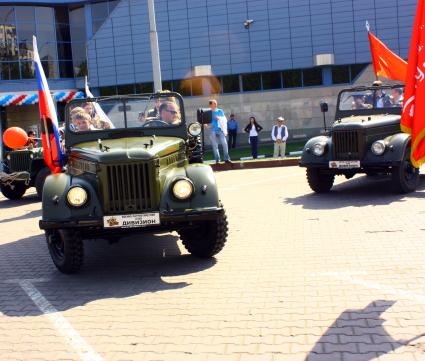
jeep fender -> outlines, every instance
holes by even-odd
[[[304,147],[301,158],[300,163],[301,166],[310,166],[310,165],[314,166],[323,165],[323,164],[327,166],[332,157],[331,158],[332,150],[332,146],[331,137],[327,136],[318,136],[308,140]],[[314,145],[319,142],[325,142],[326,146],[325,153],[321,156],[317,156],[313,154],[312,149]]]
[[[402,161],[405,152],[410,143],[411,139],[410,135],[405,133],[399,133],[386,137],[384,140],[386,144],[386,149],[383,155],[379,156],[373,154],[370,148],[368,149],[363,161],[368,164],[372,165],[377,162],[395,165]]]
[[[47,221],[57,220],[64,221],[69,219],[82,218],[87,219],[93,217],[99,218],[103,216],[102,209],[99,199],[95,190],[91,183],[84,179],[63,173],[58,174],[52,174],[47,177],[44,185],[42,199],[42,220]],[[68,190],[74,185],[81,185],[88,193],[88,198],[87,205],[80,208],[75,208],[69,205],[66,198]]]
[[[184,211],[188,209],[197,210],[197,209],[201,210],[207,208],[214,208],[219,207],[219,200],[215,178],[212,170],[210,166],[202,164],[193,164],[183,167],[176,168],[168,172],[165,180],[160,202],[160,211]],[[180,178],[187,178],[191,180],[194,186],[194,193],[188,201],[181,201],[176,199],[172,193],[172,187],[175,181]]]
[[[402,161],[407,147],[409,146],[411,141],[411,137],[410,134],[404,133],[398,133],[396,134],[391,136],[385,139],[388,143],[389,150],[388,153],[390,155],[390,159],[394,161]]]

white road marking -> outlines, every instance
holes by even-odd
[[[37,289],[29,280],[20,280],[19,284],[35,304],[49,319],[66,340],[75,350],[79,356],[84,361],[103,361],[103,358],[86,342],[59,311],[54,308],[49,302]]]
[[[228,187],[219,188],[219,191],[236,190],[240,188],[241,187],[253,185],[257,184],[266,183],[270,181],[288,178],[298,176],[301,174],[289,174],[291,175],[286,175],[277,177],[267,178],[261,180],[250,182],[244,183],[240,183],[234,186]]]
[[[311,276],[321,276],[333,278],[343,281],[345,281],[355,285],[359,285],[367,288],[386,292],[386,293],[394,295],[402,299],[414,300],[416,302],[425,304],[425,295],[423,294],[417,293],[410,291],[395,288],[391,286],[370,281],[369,281],[353,276],[353,273],[337,272],[325,272],[323,273],[316,273]],[[368,274],[364,272],[363,274]]]

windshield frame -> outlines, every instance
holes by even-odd
[[[133,95],[102,96],[93,98],[75,99],[67,103],[65,109],[65,143],[66,149],[76,144],[91,141],[95,141],[99,139],[109,139],[129,137],[158,136],[165,136],[178,137],[183,139],[187,138],[186,122],[183,98],[179,93],[171,92],[163,92],[159,93],[148,93]],[[69,130],[70,122],[70,109],[76,105],[86,102],[111,101],[123,102],[129,100],[151,100],[155,98],[168,98],[173,97],[178,99],[179,103],[181,120],[179,124],[159,127],[139,127],[121,128],[99,129],[95,131],[75,132]],[[124,114],[125,117],[125,109]]]
[[[371,115],[390,114],[401,115],[402,107],[398,107],[372,108],[358,109],[340,110],[340,104],[341,98],[343,94],[349,92],[353,93],[360,92],[372,91],[375,97],[375,92],[380,89],[385,90],[390,90],[394,88],[403,88],[404,90],[405,84],[396,84],[394,85],[370,86],[369,87],[363,86],[359,87],[347,88],[340,91],[338,95],[336,106],[335,120],[337,120],[348,117],[353,116]]]

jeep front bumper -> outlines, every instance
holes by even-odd
[[[96,218],[73,220],[39,220],[39,228],[43,230],[68,228],[91,229],[102,230],[105,232],[111,232],[115,230],[121,230],[125,229],[134,231],[139,230],[163,228],[168,229],[174,229],[175,227],[189,225],[193,222],[209,220],[213,220],[223,211],[223,207],[216,207],[200,210],[188,210],[181,212],[166,211],[160,212],[160,225],[132,228],[120,228],[114,229],[104,228],[102,218]]]

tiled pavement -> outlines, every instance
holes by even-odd
[[[33,192],[17,203],[0,198],[0,360],[129,360],[248,361],[349,360],[358,361],[381,360],[386,361],[425,360],[425,178],[417,193],[406,196],[392,194],[387,179],[369,179],[360,176],[346,182],[342,177],[329,195],[313,195],[306,184],[303,170],[295,167],[222,172],[216,174],[222,199],[227,209],[230,225],[228,244],[215,260],[203,261],[188,256],[175,234],[148,235],[129,238],[117,244],[88,241],[86,263],[80,274],[72,276],[61,275],[52,265],[43,236],[37,225],[41,208]]]

